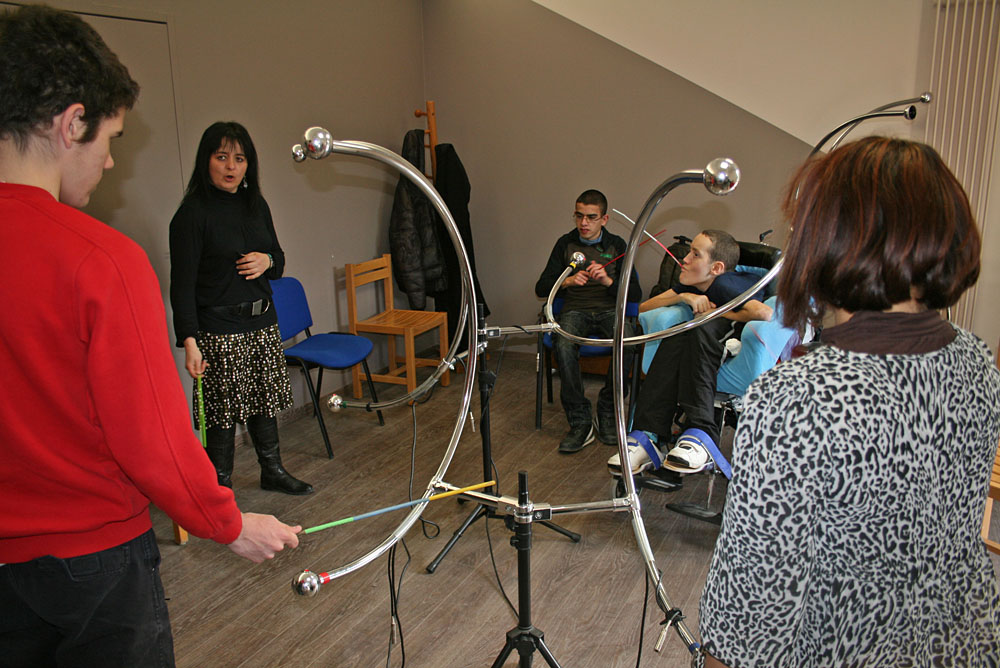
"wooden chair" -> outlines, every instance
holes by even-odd
[[[439,330],[440,356],[444,356],[448,349],[447,313],[394,309],[391,261],[391,254],[384,254],[379,258],[358,264],[347,264],[345,268],[350,332],[355,335],[363,332],[388,335],[388,372],[384,374],[372,374],[372,379],[377,382],[406,385],[408,393],[416,388],[416,367],[421,366],[437,367],[441,359],[417,358],[415,352],[415,337],[436,328]],[[357,289],[361,286],[383,280],[384,310],[368,318],[359,319],[357,311]],[[361,374],[356,366],[352,371],[354,398],[361,398]],[[404,338],[404,364],[400,366],[396,348],[396,335]],[[446,371],[441,377],[441,386],[447,386],[450,382],[450,372]]]
[[[989,538],[989,533],[993,503],[1000,500],[1000,450],[999,448],[993,465],[982,527],[982,538],[988,550],[995,553],[1000,554],[1000,543],[994,541]],[[1000,344],[998,344],[997,355],[997,363],[1000,367]]]

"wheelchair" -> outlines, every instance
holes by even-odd
[[[748,323],[735,323],[721,339],[723,354],[717,378],[717,391],[714,399],[715,417],[721,434],[726,425],[735,429],[742,406],[742,397],[751,381],[780,361],[790,359],[793,350],[800,342],[796,333],[782,326],[775,294],[775,282],[771,281],[765,288],[764,301],[775,311],[771,321],[752,321]],[[637,492],[647,489],[668,493],[675,492],[683,488],[685,478],[690,475],[709,475],[708,494],[704,503],[667,503],[666,508],[693,518],[721,525],[722,512],[711,510],[711,501],[717,476],[723,476],[727,481],[731,476],[731,467],[722,452],[715,452],[711,468],[697,473],[678,472],[666,464],[657,469],[643,471],[633,476]],[[777,262],[781,254],[780,249],[762,243],[738,242],[740,246],[740,260],[735,270],[763,275]],[[646,318],[642,328],[658,331],[690,318],[690,309],[687,314],[668,313]],[[615,497],[624,495],[625,487],[620,473],[611,472]],[[678,424],[685,422],[681,414],[675,417],[673,439],[683,430]],[[642,370],[647,371],[653,351],[643,351]]]

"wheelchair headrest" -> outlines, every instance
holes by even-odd
[[[740,253],[739,264],[744,266],[759,267],[766,269],[771,269],[781,256],[781,249],[779,248],[759,243],[739,241]]]

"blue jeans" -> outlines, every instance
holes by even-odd
[[[591,405],[585,396],[579,361],[579,345],[561,336],[554,335],[553,352],[559,369],[561,402],[571,428],[591,423]],[[615,312],[611,310],[597,312],[565,311],[558,316],[557,321],[566,332],[580,336],[611,339],[614,332]],[[597,405],[598,415],[607,418],[613,415],[614,404],[613,395],[613,364],[609,364],[605,383],[599,394]],[[634,346],[624,346],[623,367],[626,377],[631,369]],[[631,336],[634,331],[631,322],[625,321],[625,336]],[[624,394],[628,395],[628,383],[624,382]]]
[[[151,667],[174,667],[172,636],[159,571],[160,556],[154,533],[150,530],[124,544],[98,552],[65,559],[47,556],[25,562],[0,566],[0,665],[13,668],[40,668],[52,666]]]

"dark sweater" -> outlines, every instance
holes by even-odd
[[[213,188],[208,197],[189,197],[184,200],[170,223],[171,282],[170,294],[177,347],[182,347],[185,338],[195,336],[198,331],[226,334],[257,330],[277,322],[274,309],[270,308],[263,316],[249,320],[213,311],[207,307],[234,305],[270,297],[271,291],[268,280],[279,278],[283,272],[285,258],[276,236],[269,208],[262,197],[253,211],[248,208],[244,192],[232,194]],[[249,281],[238,273],[236,263],[240,256],[251,251],[271,254],[274,265],[260,277]]]
[[[536,295],[546,299],[555,282],[569,263],[574,252],[582,252],[587,259],[576,271],[586,270],[592,260],[601,264],[609,263],[604,269],[613,282],[611,286],[606,287],[592,280],[585,285],[561,289],[556,295],[565,299],[563,312],[572,310],[599,311],[614,309],[623,259],[620,255],[624,254],[627,244],[623,239],[603,229],[600,243],[586,246],[580,239],[579,232],[575,229],[557,240],[535,288]],[[628,287],[627,302],[639,302],[642,294],[637,275],[634,271]]]

